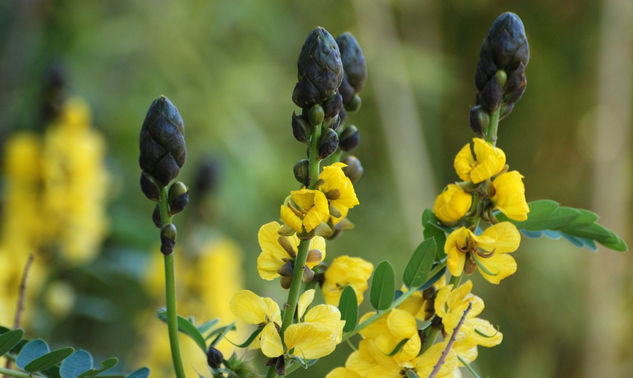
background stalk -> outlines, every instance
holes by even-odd
[[[178,335],[177,312],[176,300],[175,283],[174,252],[168,255],[164,255],[165,281],[166,302],[168,331],[173,365],[175,373],[177,378],[183,378],[185,377],[180,350]],[[160,210],[161,226],[172,222],[172,218],[169,214],[167,188],[162,186],[160,193],[160,201],[159,205]]]

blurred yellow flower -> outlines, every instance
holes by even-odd
[[[445,223],[452,223],[458,221],[467,213],[471,206],[472,202],[472,196],[464,191],[461,187],[455,184],[449,184],[436,198],[433,208],[433,212],[439,220]]]
[[[367,282],[371,275],[373,270],[373,265],[361,258],[344,255],[334,259],[326,271],[324,276],[325,280],[322,286],[322,291],[326,304],[338,305],[342,291],[348,285],[352,287],[356,295],[358,304],[362,303],[363,299],[363,293],[367,290],[368,286]]]
[[[433,304],[434,304],[433,296],[429,296],[430,299],[424,299],[429,290],[433,293],[446,285],[446,281],[444,277],[441,277],[433,286],[432,288],[427,289],[423,292],[417,291],[412,294],[397,307],[408,312],[418,319],[422,321],[430,319],[434,314]],[[407,287],[403,285],[400,290],[404,293],[408,291]]]
[[[503,279],[516,272],[517,268],[515,260],[509,253],[513,252],[520,246],[520,233],[511,222],[500,222],[484,230],[482,234],[477,236],[471,231],[464,227],[454,230],[447,238],[444,248],[445,252],[448,256],[447,265],[449,272],[454,276],[460,276],[466,267],[467,273],[471,273],[476,265],[484,278],[491,283],[497,284]]]
[[[399,343],[406,339],[408,339],[402,347],[399,352],[392,357],[399,366],[408,367],[416,366],[414,360],[418,355],[421,347],[421,341],[419,336],[415,317],[407,311],[399,309],[394,309],[359,332],[364,339],[369,339],[383,354],[388,355],[392,352]],[[370,312],[362,316],[359,323],[374,315],[376,312]]]
[[[317,188],[324,193],[329,201],[331,212],[332,224],[335,225],[347,216],[349,209],[359,204],[352,182],[344,173],[342,168],[348,166],[342,162],[337,162],[328,166],[324,167],[319,176],[319,181],[322,182]]]
[[[286,263],[294,261],[299,243],[299,238],[295,234],[288,236],[283,236],[278,233],[282,226],[278,223],[273,221],[263,225],[259,230],[258,235],[258,240],[261,250],[262,250],[257,260],[257,268],[261,278],[267,280],[272,280],[280,276],[279,271]],[[306,264],[310,269],[322,262],[326,255],[326,244],[324,239],[319,236],[315,236],[310,240],[308,257]]]
[[[472,148],[470,143],[465,145],[457,154],[454,161],[454,167],[459,177],[465,181],[471,181],[475,184],[479,183],[488,179],[502,171],[506,161],[505,153],[501,149],[491,145],[481,138],[473,138],[473,142],[474,148]]]
[[[330,216],[328,202],[324,193],[318,190],[311,190],[306,188],[295,191],[291,191],[290,195],[281,207],[280,215],[283,222],[294,230],[299,233],[310,232],[322,222],[327,222]]]
[[[495,178],[492,183],[494,190],[494,194],[492,197],[492,201],[496,209],[498,209],[509,218],[518,221],[525,221],[529,212],[529,208],[525,198],[525,188],[522,180],[523,176],[517,171],[511,171],[502,174]]]
[[[351,378],[359,376],[364,377],[398,378],[402,377],[401,373],[404,369],[396,362],[394,358],[387,355],[380,350],[371,339],[364,339],[359,342],[358,350],[350,354],[346,360],[345,367],[342,371],[338,368],[331,372],[327,377],[332,378],[342,377]],[[347,374],[345,375],[334,375],[336,374]]]

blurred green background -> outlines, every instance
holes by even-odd
[[[202,157],[211,155],[220,165],[218,188],[213,200],[213,229],[238,242],[243,252],[245,286],[281,300],[284,294],[275,282],[262,284],[255,269],[258,226],[278,218],[279,204],[297,184],[291,174],[294,163],[305,156],[305,149],[291,135],[292,90],[296,81],[296,60],[305,37],[318,24],[335,35],[351,31],[366,52],[369,74],[361,111],[348,118],[361,129],[361,145],[355,152],[364,165],[365,175],[355,186],[361,205],[349,214],[357,228],[328,245],[328,256],[348,254],[361,256],[375,264],[386,258],[401,272],[414,246],[422,239],[419,216],[445,184],[458,179],[451,167],[454,154],[473,136],[468,126],[468,112],[475,95],[473,80],[479,46],[496,16],[509,9],[523,18],[531,48],[527,90],[513,112],[500,126],[499,144],[506,152],[509,164],[525,176],[527,200],[551,198],[569,206],[589,208],[603,215],[601,222],[629,240],[631,200],[630,118],[633,32],[633,5],[630,0],[504,1],[365,1],[361,0],[281,1],[228,0],[154,1],[7,0],[0,2],[0,134],[2,142],[17,130],[37,130],[42,88],[48,68],[54,61],[65,67],[72,94],[85,98],[93,112],[93,123],[107,141],[107,164],[111,177],[108,210],[110,230],[97,261],[62,274],[78,294],[73,312],[60,319],[43,316],[33,324],[28,334],[89,349],[96,355],[118,355],[131,367],[137,363],[129,336],[141,334],[129,319],[155,305],[144,296],[139,280],[158,235],[150,220],[152,205],[139,191],[138,134],[147,108],[154,98],[165,93],[178,107],[185,121],[189,156],[179,179],[191,184]],[[633,376],[633,291],[628,283],[633,271],[630,254],[601,250],[596,254],[561,241],[525,239],[516,257],[519,269],[496,287],[474,275],[475,291],[488,305],[482,316],[501,327],[505,341],[498,348],[483,350],[474,366],[485,377]],[[342,344],[334,355],[314,366],[314,376],[322,376],[333,367],[342,364],[350,349]],[[188,209],[176,222],[186,222]]]

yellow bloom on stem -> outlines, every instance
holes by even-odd
[[[459,151],[454,160],[454,167],[459,177],[465,181],[471,181],[475,184],[479,183],[488,179],[502,171],[506,161],[505,153],[501,149],[491,145],[481,138],[473,138],[473,148],[469,142]]]
[[[432,287],[427,289],[423,292],[417,291],[412,294],[397,307],[408,312],[418,319],[422,321],[430,319],[434,314],[434,310],[433,306],[434,302],[433,298],[435,294],[435,292],[446,285],[445,278],[441,277]],[[405,293],[409,290],[404,284],[399,291]],[[428,296],[429,300],[424,298]]]
[[[262,250],[257,260],[257,268],[261,278],[267,280],[272,280],[280,276],[279,271],[289,261],[292,265],[296,255],[298,246],[300,241],[296,234],[289,236],[282,236],[278,232],[282,226],[278,223],[273,221],[263,225],[259,230],[258,235],[258,240],[261,250]],[[310,240],[308,258],[306,265],[310,269],[322,262],[326,255],[326,244],[324,239],[319,236],[315,236]]]
[[[437,343],[433,345],[421,355],[417,362],[416,371],[420,377],[429,377],[435,366],[438,362],[449,341],[442,341],[444,342]],[[451,347],[436,377],[439,378],[445,378],[454,377],[455,372],[458,367],[459,362],[455,350]]]
[[[449,184],[436,198],[433,208],[433,212],[439,220],[445,223],[452,223],[458,221],[467,213],[471,206],[472,202],[472,196],[464,191],[461,187],[455,184]]]
[[[495,178],[492,183],[494,190],[494,194],[492,197],[492,201],[496,209],[498,209],[509,218],[518,221],[525,221],[529,212],[529,208],[525,198],[525,188],[522,180],[523,176],[517,171],[511,171],[502,174]]]
[[[319,176],[319,180],[323,182],[317,188],[324,193],[329,201],[330,206],[334,208],[331,214],[332,222],[335,225],[342,219],[346,217],[349,209],[359,204],[353,185],[350,179],[344,174],[343,169],[347,165],[341,162],[337,162],[328,166],[324,167]]]
[[[326,304],[338,305],[342,291],[348,285],[354,289],[357,299],[358,304],[362,303],[363,299],[363,293],[367,290],[368,286],[367,282],[373,270],[373,265],[361,258],[344,255],[334,259],[324,274],[325,280],[322,286],[322,290]]]
[[[397,363],[393,357],[390,357],[378,349],[374,342],[370,339],[365,339],[360,341],[357,351],[351,353],[347,359],[345,366],[344,371],[338,370],[338,374],[343,373],[348,375],[342,375],[339,377],[347,377],[351,378],[356,376],[365,377],[397,378],[401,377],[402,367]],[[338,375],[328,375],[327,378],[336,378]]]
[[[456,341],[453,348],[460,357],[468,362],[472,362],[477,356],[477,346],[492,347],[501,344],[504,335],[496,329],[491,323],[486,320],[476,317],[484,310],[484,303],[481,298],[471,293],[473,283],[469,280],[454,290],[451,284],[439,290],[435,302],[435,306],[436,314],[442,319],[442,323],[447,334],[452,336],[452,334],[462,317],[469,304],[471,304],[471,309],[466,315],[462,325],[456,336]]]
[[[300,323],[292,324],[284,331],[284,344],[279,333],[281,321],[279,307],[271,298],[263,298],[246,289],[237,293],[231,301],[231,308],[235,316],[247,323],[264,327],[259,337],[259,344],[263,354],[270,358],[277,357],[285,353],[290,353],[305,359],[314,359],[323,357],[331,353],[342,340],[342,332],[345,322],[341,320],[338,308],[330,305],[318,305],[306,311],[306,309],[314,297],[314,288],[302,294],[299,300],[298,312]]]
[[[399,343],[406,339],[408,339],[402,347],[399,352],[392,357],[400,366],[407,367],[412,367],[415,365],[414,360],[420,352],[421,342],[418,332],[416,318],[407,311],[399,309],[393,309],[393,310],[359,332],[364,339],[371,339],[372,343],[385,355],[389,355]],[[360,319],[359,324],[375,314],[374,311],[366,314]]]
[[[330,216],[329,210],[328,201],[324,193],[318,190],[303,189],[293,191],[281,207],[280,216],[284,223],[299,233],[310,232],[322,222],[327,222]]]
[[[517,269],[516,261],[509,253],[514,252],[520,245],[520,234],[516,227],[510,222],[500,222],[486,229],[482,234],[478,236],[468,229],[464,227],[454,230],[447,238],[444,248],[445,252],[448,256],[447,265],[449,272],[454,276],[460,276],[466,267],[466,273],[471,273],[476,266],[484,278],[493,284],[497,284],[503,279],[513,274]]]

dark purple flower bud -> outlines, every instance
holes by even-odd
[[[189,202],[189,193],[187,188],[185,184],[179,181],[178,181],[170,186],[168,194],[169,214],[174,215],[184,210]]]
[[[292,127],[293,135],[298,142],[307,143],[307,136],[309,132],[309,125],[307,121],[303,119],[302,115],[298,116],[293,111],[292,120]]]
[[[341,133],[340,140],[340,148],[344,151],[348,152],[353,150],[358,147],[360,141],[360,137],[358,129],[355,125],[350,125]]]
[[[218,369],[221,365],[223,363],[224,359],[222,352],[214,347],[215,346],[210,346],[207,352],[207,362],[209,366],[213,369]]]
[[[168,255],[174,252],[175,244],[176,242],[177,230],[174,224],[169,223],[164,225],[161,229],[160,233],[161,245],[161,251],[164,255]]]
[[[343,106],[343,103],[341,94],[337,92],[334,96],[330,97],[323,105],[325,119],[329,119],[337,115],[341,110]]]
[[[309,163],[308,159],[303,159],[296,163],[293,169],[294,175],[297,181],[305,186],[309,186]]]
[[[160,190],[156,184],[151,176],[144,172],[142,172],[141,175],[140,185],[143,193],[145,194],[147,198],[153,201],[160,201],[159,194]]]
[[[358,43],[351,33],[346,32],[337,37],[336,40],[341,54],[341,58],[344,70],[344,77],[342,86],[345,86],[344,104],[347,104],[352,99],[353,95],[358,93],[364,88],[367,77],[367,70],[366,61],[363,52]],[[350,97],[349,93],[349,89],[347,85],[352,88],[352,93]]]
[[[339,141],[337,133],[332,129],[329,128],[324,130],[319,141],[318,149],[319,155],[319,159],[324,159],[334,153],[338,147]]]

